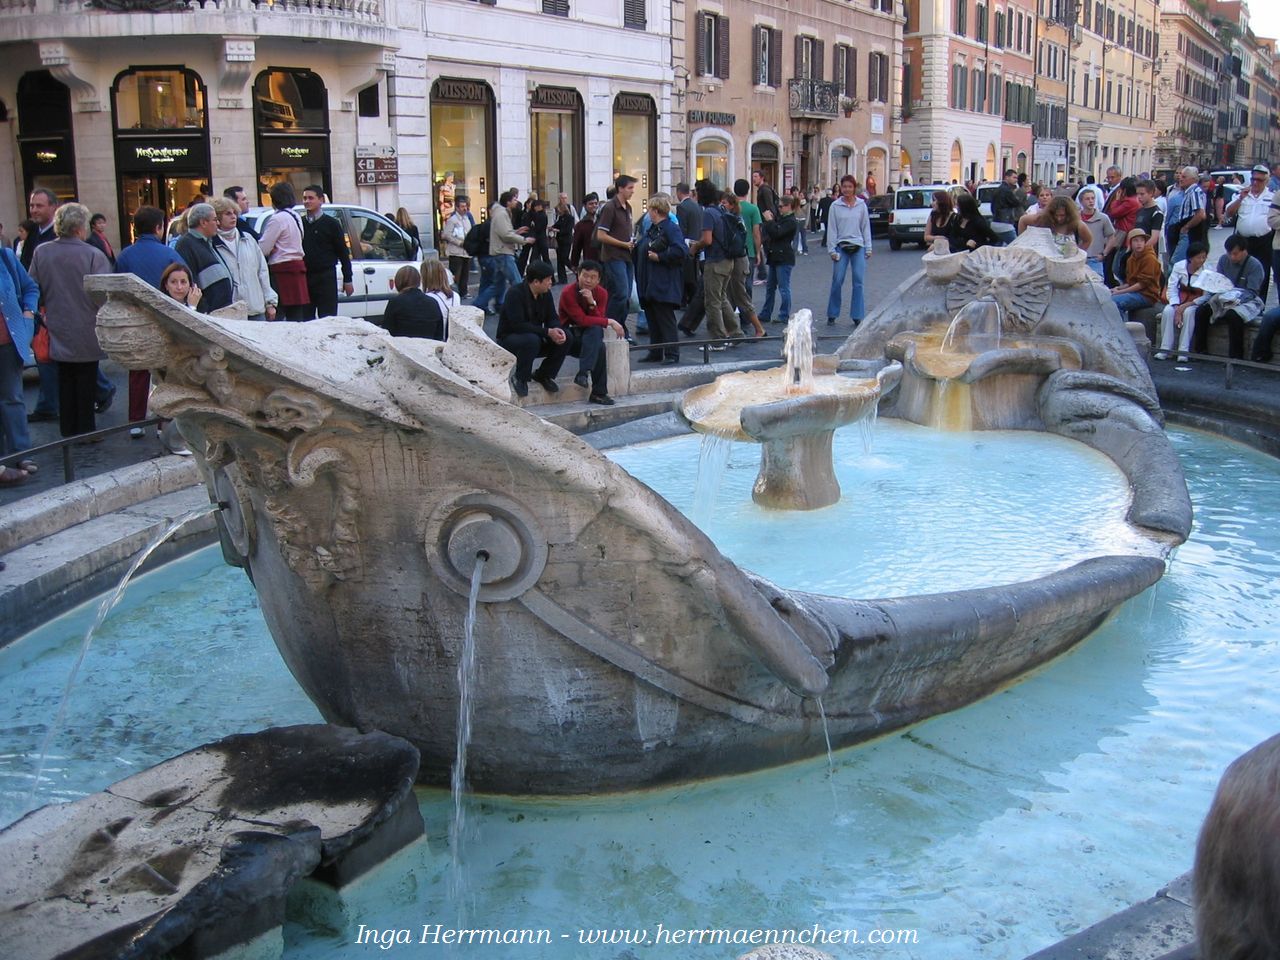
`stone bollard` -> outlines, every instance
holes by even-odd
[[[606,330],[604,337],[609,393],[615,397],[631,395],[631,365],[629,345],[626,340],[618,336],[611,330]]]

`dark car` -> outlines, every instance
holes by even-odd
[[[880,194],[868,198],[867,203],[872,235],[874,237],[888,236],[890,214],[893,209],[893,196],[889,194]]]

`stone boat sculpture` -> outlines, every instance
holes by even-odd
[[[1054,282],[1036,329],[1079,344],[1080,370],[1053,369],[1045,357],[1001,360],[1036,405],[1023,424],[1065,432],[1110,453],[1135,482],[1131,520],[1148,531],[1155,547],[1149,556],[1098,556],[1038,580],[1003,587],[893,600],[851,600],[786,591],[737,567],[672,506],[580,438],[513,404],[507,378],[512,358],[489,341],[469,313],[453,319],[450,343],[394,339],[372,324],[338,318],[306,324],[266,324],[196,315],[127,275],[88,280],[100,300],[99,337],[108,354],[129,368],[155,371],[154,412],[175,417],[194,450],[219,514],[225,553],[251,576],[271,632],[293,674],[331,722],[403,736],[422,750],[421,779],[447,783],[455,745],[458,667],[469,586],[478,553],[485,555],[475,637],[478,666],[467,780],[475,789],[509,793],[577,793],[625,789],[749,770],[818,754],[825,748],[821,710],[838,747],[973,701],[1065,650],[1093,630],[1113,607],[1160,579],[1164,552],[1187,536],[1191,511],[1180,469],[1161,429],[1154,389],[1104,290],[1081,275]],[[946,258],[867,321],[843,351],[849,365],[876,370],[913,312],[942,314],[967,261],[984,290],[1008,297],[1034,255],[1038,268],[1057,252],[1012,248],[990,260]],[[1019,257],[1012,284],[1003,268]],[[901,403],[901,388],[881,403]]]

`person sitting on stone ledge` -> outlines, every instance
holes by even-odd
[[[546,261],[536,260],[529,265],[524,282],[509,291],[500,311],[496,338],[499,345],[517,357],[512,381],[513,391],[521,398],[528,396],[528,383],[532,378],[551,394],[559,391],[555,378],[569,350],[568,336],[560,324],[550,291],[554,278],[554,267]],[[533,361],[539,357],[545,358],[537,371],[533,372]]]
[[[605,329],[611,329],[620,337],[625,337],[625,327],[606,316],[608,291],[600,285],[603,271],[599,262],[587,260],[580,263],[575,282],[565,287],[560,294],[558,313],[560,323],[568,331],[570,339],[569,354],[579,356],[579,370],[573,381],[580,387],[587,387],[589,376],[591,387],[589,397],[591,402],[611,406],[613,402],[608,395],[607,364],[603,343]]]
[[[1111,291],[1113,302],[1119,310],[1123,319],[1127,322],[1132,312],[1166,302],[1162,284],[1162,269],[1149,233],[1141,228],[1130,229],[1127,241],[1129,253],[1124,263],[1124,282]]]
[[[1280,956],[1280,736],[1273,736],[1234,760],[1223,775],[1198,838],[1193,873],[1197,956],[1203,960],[1259,960]]]
[[[397,295],[388,302],[382,320],[382,326],[393,336],[445,340],[445,314],[438,299],[427,294],[421,288],[421,275],[416,267],[407,264],[397,271],[393,280]]]
[[[1214,295],[1197,310],[1197,320],[1193,346],[1194,352],[1206,353],[1209,323],[1227,322],[1228,327],[1228,356],[1233,359],[1244,359],[1244,325],[1253,322],[1262,314],[1264,307],[1259,295],[1265,275],[1262,264],[1249,254],[1247,239],[1237,234],[1231,234],[1224,243],[1226,251],[1217,261],[1217,272],[1228,278],[1235,289]]]
[[[1167,305],[1163,311],[1160,328],[1160,347],[1154,355],[1154,360],[1167,360],[1176,340],[1178,353],[1177,362],[1186,362],[1192,339],[1198,307],[1208,304],[1211,295],[1195,284],[1204,272],[1209,250],[1207,243],[1197,241],[1187,245],[1185,258],[1174,263],[1169,275],[1166,296]]]

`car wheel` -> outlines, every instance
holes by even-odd
[[[890,249],[893,251],[897,251],[901,249],[902,245],[902,241],[895,239],[890,239],[889,242]]]

